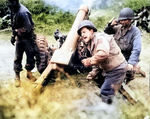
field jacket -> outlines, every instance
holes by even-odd
[[[28,37],[28,36],[30,37],[31,32],[32,34],[32,30],[34,26],[34,24],[32,20],[31,15],[29,11],[24,5],[20,4],[19,8],[18,9],[14,14],[13,12],[12,24],[12,28],[13,30],[17,29],[18,35],[20,37]]]
[[[125,61],[125,59],[120,50],[120,49],[116,43],[113,37],[104,33],[99,33],[95,32],[92,37],[91,42],[88,46],[88,50],[89,50],[92,56],[90,59],[91,64],[94,65],[100,65],[98,66],[106,71],[106,72],[109,71],[113,70],[114,68],[118,66]]]
[[[129,64],[136,65],[138,63],[140,54],[141,52],[141,35],[140,30],[136,27],[132,25],[127,27],[123,29],[122,30],[122,25],[112,26],[109,24],[108,24],[105,29],[104,32],[110,34],[114,34],[114,38],[119,47],[120,47],[121,51],[123,54],[125,58],[128,62]]]

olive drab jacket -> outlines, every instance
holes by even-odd
[[[114,34],[114,36],[113,36],[116,42],[120,48],[122,53],[124,56],[126,60],[129,64],[136,65],[138,63],[140,54],[141,52],[141,33],[139,29],[139,28],[136,27],[132,25],[127,26],[126,28],[122,29],[122,25],[110,26],[112,25],[108,24],[105,29],[104,32],[110,34]]]
[[[32,32],[34,25],[33,21],[32,20],[31,13],[29,11],[24,5],[20,4],[19,3],[19,7],[18,9],[14,14],[13,12],[12,23],[12,28],[13,30],[17,29],[18,35],[20,37],[31,37],[30,35]]]
[[[115,41],[113,37],[104,33],[100,33],[94,32],[93,37],[92,36],[91,42],[88,46],[88,49],[91,53],[92,57],[90,59],[90,63],[93,65],[99,65],[99,67],[103,69],[107,72],[112,70],[118,66],[122,63],[125,62],[125,59],[121,52],[120,48],[118,46]]]

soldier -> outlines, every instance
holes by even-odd
[[[26,53],[27,57],[25,68],[27,71],[27,78],[28,78],[32,81],[36,81],[36,78],[32,75],[31,71],[35,66],[35,61],[34,56],[36,55],[37,51],[37,46],[35,42],[36,36],[34,33],[33,28],[34,30],[34,24],[32,20],[31,14],[27,8],[21,4],[20,5],[19,0],[7,0],[7,5],[8,7],[11,11],[11,19],[12,31],[11,42],[14,46],[15,41],[16,43],[15,58],[14,62],[15,80],[15,86],[20,86],[20,73],[23,69],[22,68],[22,64],[21,64],[24,52]]]
[[[92,56],[82,60],[82,62],[86,67],[89,66],[98,66],[103,69],[106,73],[106,77],[104,82],[101,88],[101,95],[102,101],[109,104],[110,103],[112,103],[112,100],[116,93],[120,88],[122,83],[124,80],[126,74],[127,68],[127,63],[118,46],[114,40],[114,38],[104,33],[97,33],[97,30],[92,22],[88,20],[83,20],[78,27],[78,31],[77,32],[82,38],[84,42],[85,44],[86,42],[87,47],[90,52]]]
[[[110,34],[114,34],[114,38],[119,47],[120,47],[121,51],[125,58],[128,63],[128,65],[130,68],[127,72],[127,78],[126,76],[127,81],[134,79],[134,75],[135,73],[139,73],[144,77],[145,77],[145,73],[139,68],[141,67],[137,65],[139,61],[139,57],[141,52],[141,33],[139,29],[131,24],[131,22],[134,18],[134,13],[132,9],[130,8],[125,8],[121,10],[119,15],[119,19],[115,19],[107,25],[104,31],[106,33]]]

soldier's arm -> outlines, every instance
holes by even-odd
[[[88,58],[87,59],[87,64],[92,65],[98,65],[103,61],[109,56],[109,51],[110,49],[108,41],[105,39],[100,39],[102,38],[98,39],[98,44],[97,45],[96,52],[92,57]]]
[[[88,59],[83,59],[82,62],[84,65],[85,66],[93,66],[91,65],[95,66],[93,65],[99,65],[100,63],[101,62],[107,58],[108,57],[108,53],[104,52],[106,51],[100,50],[96,53],[96,54],[91,57],[87,58]]]
[[[22,24],[21,28],[15,29],[15,31],[17,31],[18,36],[23,36],[28,35],[28,32],[29,34],[31,30],[33,26],[32,26],[29,15],[28,13],[21,13],[20,18],[20,19],[22,23]]]
[[[117,30],[118,21],[119,20],[115,19],[113,21],[108,23],[105,27],[104,32],[108,34],[115,34]]]
[[[138,62],[141,51],[141,34],[139,29],[135,31],[137,32],[134,33],[133,42],[133,48],[131,52],[130,59],[129,57],[128,63],[133,65],[133,66],[137,64]]]
[[[106,59],[108,57],[108,53],[107,52],[103,50],[99,50],[95,55],[90,58],[90,61],[92,65],[99,65],[99,63]]]

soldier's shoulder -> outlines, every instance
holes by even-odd
[[[132,28],[134,31],[141,32],[139,28],[133,25],[132,24]]]
[[[25,5],[20,4],[20,13],[26,13],[26,12],[30,13],[30,12],[27,7],[23,6]]]
[[[104,32],[100,32],[102,33],[97,33],[96,36],[99,37],[112,38],[114,36],[109,34],[108,34]]]
[[[106,34],[105,32],[101,32],[101,33],[94,34],[97,36],[95,36],[98,42],[98,39],[105,40],[103,41],[108,41],[108,42],[112,40],[113,39],[113,35]]]

